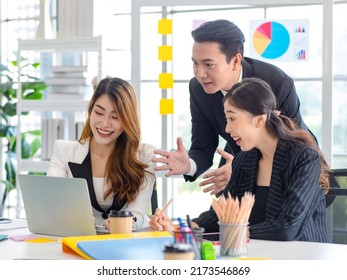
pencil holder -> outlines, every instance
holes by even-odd
[[[193,232],[191,228],[184,226],[185,227],[175,228],[175,229],[173,233],[174,239],[174,244],[186,244],[191,246],[194,250],[195,255],[195,259],[201,259],[201,246],[203,239],[204,228],[195,228],[194,227]]]
[[[236,224],[227,224],[218,222],[220,230],[220,256],[238,257],[247,255],[247,238],[248,240],[247,233],[248,223]]]
[[[200,228],[193,228],[194,236],[199,250],[201,251],[201,248],[203,240],[205,229],[202,227],[198,227]]]
[[[181,227],[179,228],[175,228],[173,233],[174,239],[174,243],[177,244],[190,244],[191,242],[192,237],[191,230],[189,227]]]
[[[181,228],[175,228],[174,233],[173,231],[174,239],[174,243],[179,244],[181,243],[192,244],[192,241],[194,237],[199,249],[201,248],[201,243],[203,240],[203,234],[205,230],[205,229],[201,227],[193,229],[194,235],[192,233],[192,229],[191,229],[188,227],[183,227]]]

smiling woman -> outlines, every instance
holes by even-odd
[[[54,149],[47,175],[52,176],[85,178],[88,183],[93,212],[97,224],[103,224],[108,227],[108,215],[111,210],[130,210],[137,219],[133,226],[134,229],[146,227],[149,219],[146,215],[155,182],[154,165],[151,161],[154,156],[154,146],[140,143],[141,134],[139,120],[136,95],[131,85],[126,81],[119,78],[108,77],[101,80],[97,86],[88,106],[88,116],[79,141],[71,141],[57,140]]]
[[[325,214],[325,194],[329,188],[328,174],[329,170],[323,155],[311,134],[295,125],[294,121],[283,115],[278,115],[276,102],[276,98],[269,84],[259,78],[246,78],[235,84],[226,94],[223,101],[227,122],[225,129],[241,148],[240,152],[236,154],[232,162],[232,175],[229,183],[223,193],[225,198],[237,198],[241,201],[245,193],[254,193],[255,202],[249,217],[249,230],[250,238],[255,239],[275,240],[286,241],[294,240],[318,242],[328,242]],[[216,212],[213,206],[206,211],[200,214],[198,218],[191,220],[199,227],[205,228],[206,234],[221,231],[218,223],[222,213],[224,216],[230,214],[231,207]],[[155,230],[168,230],[172,227],[172,223],[165,213],[161,212],[151,217],[150,227]]]

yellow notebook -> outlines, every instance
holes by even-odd
[[[165,231],[158,232],[156,231],[150,231],[146,232],[135,232],[128,234],[106,234],[102,235],[82,236],[64,237],[62,240],[62,252],[80,256],[86,259],[93,259],[85,253],[78,246],[78,242],[87,241],[93,241],[110,240],[121,239],[144,238],[170,237],[173,237],[169,232]]]

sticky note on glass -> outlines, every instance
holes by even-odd
[[[174,113],[174,100],[172,99],[161,99],[160,102],[160,113],[161,115],[172,114]]]
[[[171,61],[172,59],[172,46],[159,46],[158,49],[158,59],[162,61]]]
[[[173,74],[171,73],[163,73],[159,74],[159,88],[163,89],[172,88],[173,88]]]
[[[170,19],[162,19],[158,21],[158,33],[161,34],[172,34],[172,20]]]
[[[204,23],[207,21],[205,20],[193,20],[193,24],[192,29],[194,30],[199,27]]]

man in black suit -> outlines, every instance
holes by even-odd
[[[266,81],[271,87],[277,99],[277,108],[281,113],[294,120],[301,127],[308,130],[302,118],[300,111],[300,102],[295,88],[293,79],[280,69],[274,65],[243,56],[245,39],[241,30],[232,22],[225,20],[215,20],[203,24],[191,32],[194,42],[192,52],[193,69],[195,77],[191,79],[189,84],[192,127],[191,147],[188,154],[182,143],[182,139],[178,136],[177,143],[178,151],[170,152],[156,149],[155,153],[162,156],[152,160],[163,164],[155,170],[168,170],[165,176],[178,175],[184,175],[186,181],[193,181],[212,166],[216,149],[222,158],[219,168],[204,175],[205,180],[201,182],[200,186],[210,185],[203,190],[215,194],[223,190],[229,181],[232,173],[231,164],[233,157],[240,149],[235,142],[225,130],[226,122],[222,100],[227,91],[236,83],[245,78],[256,77]],[[228,141],[224,151],[218,148],[219,136]]]

